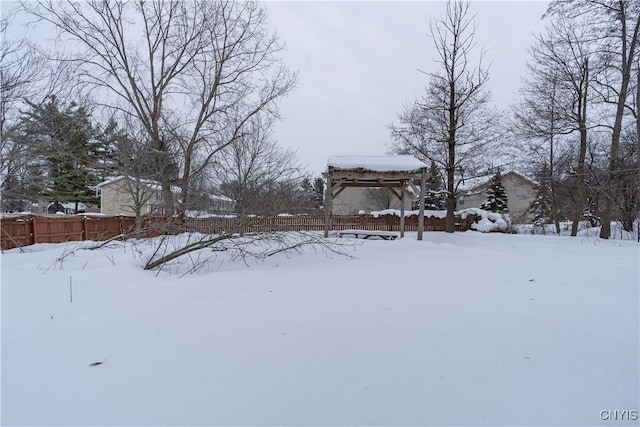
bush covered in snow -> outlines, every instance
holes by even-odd
[[[455,213],[463,219],[467,218],[470,215],[475,215],[478,219],[471,225],[471,229],[482,232],[511,232],[511,220],[508,213],[503,214],[495,212],[489,212],[485,210],[477,208],[468,208]]]
[[[378,218],[379,216],[390,215],[400,216],[401,211],[397,209],[387,209],[379,211],[371,211],[370,213],[374,218]],[[429,210],[425,209],[424,214],[425,217],[444,218],[446,217],[446,210]],[[405,217],[415,216],[419,216],[419,210],[405,210]]]

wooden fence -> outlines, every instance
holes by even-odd
[[[135,218],[124,216],[105,217],[99,216],[55,216],[23,215],[4,217],[0,222],[0,246],[2,250],[31,245],[37,243],[56,243],[87,240],[102,241],[135,230]],[[145,231],[144,237],[185,232],[198,232],[212,234],[239,229],[239,220],[235,218],[196,218],[174,219],[150,216],[143,218],[142,226]],[[299,215],[295,216],[260,217],[246,218],[242,227],[245,232],[300,231],[324,231],[324,216]],[[353,215],[355,216],[333,216],[333,230],[358,229],[385,231],[400,231],[400,217],[391,215],[377,217]],[[445,231],[445,220],[440,218],[426,217],[424,223],[425,231]],[[405,231],[417,231],[418,216],[405,217]],[[467,231],[474,220],[470,217],[464,220],[456,219],[456,231]]]

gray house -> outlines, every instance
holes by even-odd
[[[136,179],[125,176],[119,176],[107,180],[97,185],[100,196],[101,213],[108,215],[135,215],[137,209],[141,215],[150,214],[164,214],[163,207],[163,193],[161,184],[155,181],[144,179]],[[206,213],[231,215],[235,209],[235,201],[225,196],[219,195],[205,194],[206,204]],[[176,200],[182,191],[179,187],[172,186],[171,190]]]
[[[505,188],[508,200],[508,206],[510,215],[513,223],[526,223],[532,221],[532,216],[530,213],[530,204],[535,199],[537,183],[533,180],[518,172],[514,171],[508,171],[502,175],[502,183]],[[462,182],[458,190],[457,203],[457,209],[462,209],[474,207],[478,209],[487,198],[487,190],[492,181],[494,175],[488,175],[486,176],[469,179]]]

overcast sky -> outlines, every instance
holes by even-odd
[[[386,154],[390,140],[388,125],[394,121],[404,104],[411,102],[424,90],[428,78],[418,70],[434,71],[436,53],[428,33],[430,20],[441,16],[447,5],[441,1],[415,1],[409,2],[387,1],[268,1],[263,4],[268,10],[268,25],[279,34],[281,41],[287,45],[282,54],[285,64],[299,73],[297,88],[281,103],[282,121],[276,125],[275,136],[282,146],[297,149],[299,160],[308,171],[316,175],[322,172],[330,155],[375,155]],[[548,1],[489,1],[473,0],[470,9],[477,16],[478,30],[476,36],[478,48],[486,48],[486,59],[491,62],[490,85],[494,103],[500,108],[506,108],[513,100],[525,70],[528,48],[533,39],[533,34],[541,31],[545,23],[540,18],[548,6]],[[3,11],[16,7],[17,3],[3,2]],[[41,28],[36,34],[31,27],[30,36],[42,35]],[[15,31],[24,31],[23,27],[16,25]]]
[[[421,93],[427,82],[427,77],[417,70],[434,70],[436,53],[428,36],[430,19],[439,17],[445,9],[445,3],[437,1],[407,2],[269,2],[265,3],[269,14],[269,25],[278,32],[286,47],[283,57],[289,67],[300,72],[297,88],[281,104],[282,122],[277,125],[275,136],[283,146],[297,148],[300,161],[315,175],[325,170],[327,156],[343,154],[370,155],[385,154],[390,141],[388,125],[393,122],[405,103],[410,102]],[[545,25],[541,18],[549,2],[539,1],[476,1],[471,2],[471,11],[477,15],[478,29],[476,38],[478,46],[486,49],[486,58],[491,61],[490,86],[494,103],[500,108],[506,108],[513,99],[525,70],[527,51],[535,33],[540,32]]]

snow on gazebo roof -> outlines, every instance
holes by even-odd
[[[328,168],[343,170],[361,169],[374,172],[413,172],[430,166],[411,155],[372,156],[372,155],[342,155],[338,156],[329,156],[327,164]]]

